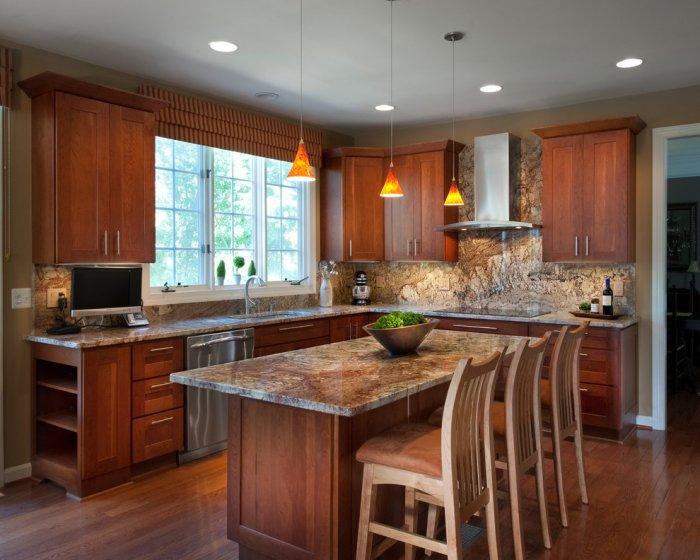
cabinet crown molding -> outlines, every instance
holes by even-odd
[[[631,116],[573,123],[533,129],[532,132],[543,139],[582,134],[625,129],[629,129],[633,134],[637,134],[646,127],[646,123],[638,116]]]
[[[394,147],[393,156],[416,154],[429,152],[444,151],[458,154],[464,149],[465,145],[461,143],[450,140],[439,140],[441,141],[426,142]],[[375,157],[380,158],[389,157],[390,153],[389,149],[384,147],[338,147],[324,150],[323,154],[324,158],[345,157]]]

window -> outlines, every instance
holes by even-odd
[[[313,260],[311,252],[310,202],[313,198],[309,193],[313,186],[289,183],[285,179],[291,163],[158,137],[156,141],[156,262],[150,266],[149,281],[152,295],[158,293],[166,282],[178,292],[211,292],[222,289],[235,290],[237,272],[245,282],[250,262],[255,262],[257,274],[273,286],[287,286],[289,281],[312,275],[308,267]],[[216,286],[216,268],[221,261],[225,262],[226,272],[223,288]],[[243,257],[246,263],[239,271],[234,268],[234,257]]]

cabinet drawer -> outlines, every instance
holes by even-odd
[[[146,415],[156,413],[183,406],[183,389],[182,385],[170,382],[168,376],[153,378],[133,382],[132,387],[132,416],[134,418]]]
[[[616,388],[600,385],[581,383],[580,388],[582,419],[583,425],[607,428],[618,428],[618,420],[614,402]]]
[[[613,350],[617,348],[618,334],[615,329],[596,327],[589,327],[582,342],[582,348],[598,349],[605,350]],[[551,331],[554,338],[559,332],[562,326],[553,324],[529,324],[529,336],[541,337],[546,331]]]
[[[133,354],[132,379],[136,380],[141,379],[145,379],[167,375],[174,372],[182,371],[183,367],[183,343],[181,338],[171,338],[139,343],[133,345]]]
[[[258,357],[270,355],[299,349],[308,348],[325,344],[329,344],[331,340],[329,336],[294,342],[291,342],[266,346],[261,348],[256,346],[254,352],[254,357]]]
[[[330,320],[330,336],[331,342],[338,342],[368,336],[362,327],[370,322],[366,313],[358,315],[353,315],[334,318]]]
[[[255,346],[260,347],[310,339],[329,336],[330,331],[328,319],[319,319],[315,320],[305,320],[255,328]]]
[[[180,408],[132,420],[132,453],[133,463],[138,463],[156,457],[182,449],[183,445],[183,410]]]
[[[472,319],[442,318],[438,326],[439,329],[463,331],[468,332],[478,332],[488,334],[498,334],[505,335],[528,336],[528,324],[511,321],[503,321]]]
[[[614,386],[618,385],[615,361],[616,354],[610,351],[584,348],[580,350],[580,382]],[[549,368],[551,356],[553,349],[553,343],[550,343],[544,362],[542,373],[545,377],[549,377]]]

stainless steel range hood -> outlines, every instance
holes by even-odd
[[[520,139],[507,132],[485,136],[475,137],[474,145],[474,220],[454,223],[438,227],[436,231],[455,231],[475,229],[498,229],[496,230],[533,228],[539,226],[533,223],[513,220],[511,214],[519,179]]]

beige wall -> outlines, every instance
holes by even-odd
[[[30,99],[15,87],[11,114],[10,137],[10,181],[11,199],[9,209],[11,224],[11,260],[4,265],[3,303],[4,307],[3,343],[4,347],[4,410],[5,468],[27,463],[30,458],[30,374],[29,346],[22,338],[32,329],[33,315],[32,309],[11,310],[10,289],[32,286],[33,268],[31,260],[30,163]],[[130,90],[134,90],[139,84],[153,82],[36,49],[0,41],[0,45],[13,48],[14,78],[16,82],[47,70],[68,75],[98,84]],[[351,137],[324,130],[323,140],[324,146],[352,145],[353,141]],[[173,87],[169,84],[156,85]]]
[[[639,357],[639,399],[641,415],[651,415],[651,249],[652,229],[651,225],[652,209],[652,128],[700,122],[700,85],[681,89],[592,102],[564,107],[456,122],[456,141],[470,144],[475,136],[508,131],[524,138],[530,134],[533,128],[564,123],[638,114],[647,124],[647,128],[640,133],[637,140],[637,202],[637,224],[636,309],[640,318]],[[436,125],[395,128],[395,143],[402,144],[449,138],[450,123]],[[388,140],[385,130],[358,135],[355,139],[357,146],[369,146],[382,145]]]

